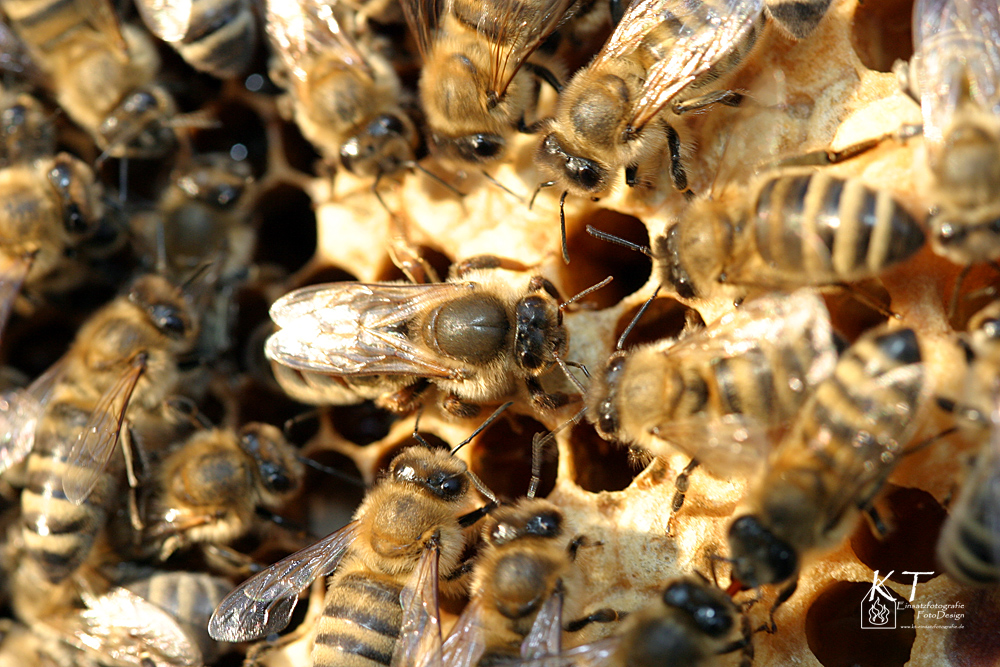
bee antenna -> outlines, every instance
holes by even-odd
[[[442,186],[451,191],[459,197],[463,197],[466,195],[453,185],[449,183],[436,174],[432,172],[415,161],[410,161],[405,164],[405,166],[418,170]]]
[[[554,181],[548,181],[539,184],[536,188],[531,197],[528,205],[528,209],[531,210],[537,196],[543,188],[554,186],[556,182]]]
[[[156,234],[156,272],[161,275],[166,275],[167,269],[167,258],[164,221],[160,218],[155,226]]]
[[[307,419],[319,419],[319,409],[312,409],[301,413],[290,418],[285,421],[282,426],[282,433],[287,439],[290,435],[291,429]]]
[[[622,350],[624,346],[625,341],[643,315],[657,296],[662,286],[658,286],[654,292],[643,304],[631,321],[620,337],[616,345],[616,350]]]
[[[513,404],[513,401],[508,401],[495,410],[481,425],[462,442],[456,446],[450,451],[453,456],[459,450],[467,444],[491,424],[505,411]]]
[[[481,170],[482,175],[491,183],[495,186],[511,196],[519,202],[519,203],[524,204],[524,199],[499,181],[485,170]]]
[[[180,287],[182,291],[186,291],[195,281],[204,276],[207,272],[216,262],[216,260],[210,260],[204,262],[193,270],[192,274],[182,283]]]
[[[580,394],[586,394],[586,389],[570,371],[568,367],[572,365],[573,366],[581,368],[584,372],[585,376],[590,380],[590,375],[585,366],[576,362],[567,362],[558,357],[555,357],[556,362],[572,384],[576,387]]]
[[[585,229],[590,235],[600,240],[622,246],[631,250],[639,252],[648,257],[653,258],[650,247],[634,243],[625,239],[601,230],[595,228],[588,224]]]
[[[483,483],[481,479],[470,470],[467,470],[467,474],[474,485],[481,495],[487,498],[492,506],[496,506],[499,502],[495,494]]]
[[[544,435],[540,432],[534,434],[532,440],[532,464],[531,477],[526,497],[532,499],[535,497],[540,481],[542,457],[545,445],[554,438],[551,432]]]
[[[119,162],[119,200],[123,203],[127,197],[128,175],[128,159],[123,157]]]
[[[584,298],[593,292],[606,286],[613,280],[613,276],[608,276],[608,277],[596,284],[582,291],[559,305],[559,309],[561,310],[575,302]]]
[[[565,209],[565,201],[569,191],[564,191],[561,196],[559,205],[560,213],[561,246],[564,263],[568,265],[570,262],[568,250],[568,244],[566,228]]]
[[[354,486],[364,489],[366,486],[363,481],[354,476],[337,469],[322,464],[308,457],[297,455],[296,458],[303,464],[316,470],[347,482]]]

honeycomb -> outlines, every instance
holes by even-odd
[[[383,281],[403,279],[390,256],[388,239],[405,239],[442,275],[457,261],[486,253],[512,259],[551,280],[566,298],[612,275],[613,283],[589,295],[566,313],[570,360],[601,368],[621,334],[658,285],[647,257],[595,239],[585,231],[588,225],[645,246],[680,215],[690,202],[667,186],[647,190],[622,188],[597,202],[568,197],[565,209],[570,264],[560,258],[559,195],[543,190],[529,209],[527,203],[540,179],[531,162],[536,137],[517,136],[506,161],[491,174],[506,190],[475,173],[451,173],[428,158],[425,166],[464,193],[461,198],[420,170],[378,184],[384,207],[366,180],[316,167],[317,154],[279,112],[276,89],[249,90],[244,81],[219,82],[191,74],[176,57],[164,50],[167,76],[185,81],[181,101],[186,108],[208,110],[220,123],[191,133],[196,152],[245,147],[259,178],[253,216],[257,231],[256,272],[235,295],[239,311],[229,377],[216,380],[201,409],[214,421],[235,424],[256,420],[279,423],[306,410],[281,394],[261,356],[268,304],[291,288],[335,280]],[[918,107],[902,93],[890,66],[911,54],[907,0],[836,0],[811,37],[797,43],[772,29],[731,87],[748,92],[742,107],[686,116],[681,127],[692,191],[722,199],[736,194],[763,161],[813,151],[836,150],[888,135],[869,152],[825,168],[892,192],[909,212],[922,221],[928,207],[922,140],[890,137],[903,123],[921,121]],[[987,665],[1000,663],[997,591],[964,589],[942,574],[933,554],[936,539],[971,445],[951,435],[902,460],[877,505],[890,524],[889,535],[877,536],[861,521],[846,542],[805,562],[796,594],[776,612],[777,631],[753,636],[755,665],[912,665]],[[632,612],[657,596],[667,580],[681,574],[718,570],[721,585],[727,585],[725,533],[749,483],[745,478],[717,479],[700,469],[694,471],[685,505],[669,526],[675,477],[689,462],[682,454],[653,460],[602,439],[586,421],[560,429],[543,467],[540,493],[564,509],[573,534],[584,534],[596,545],[581,550],[577,561],[586,585],[568,593],[568,606],[581,614],[603,607]],[[956,392],[962,381],[963,358],[954,336],[976,305],[964,298],[953,322],[946,305],[959,270],[924,248],[917,256],[866,287],[921,338],[935,393]],[[368,404],[323,408],[291,429],[304,455],[372,482],[398,451],[412,443],[413,417],[398,418]],[[522,399],[460,453],[479,477],[504,500],[516,499],[529,487],[532,435],[561,428],[581,405],[540,413]],[[918,604],[960,604],[965,614],[961,630],[911,626],[913,611],[901,611],[898,630],[860,630],[858,607],[877,570],[897,597]],[[40,371],[70,339],[83,314],[67,316],[43,309],[13,322],[2,352],[28,374]],[[681,334],[691,324],[711,323],[732,309],[736,295],[722,288],[708,300],[687,301],[662,290],[628,339],[628,346]],[[311,472],[305,493],[282,512],[322,536],[348,521],[363,492]],[[840,290],[825,294],[835,328],[849,339],[885,320],[885,313]],[[452,421],[430,407],[421,413],[419,429],[429,441],[457,444],[479,425],[479,420]],[[275,667],[308,664],[308,635],[261,653],[259,664]],[[154,199],[156,179],[141,176],[166,172],[162,164],[131,166],[132,197]],[[914,442],[950,427],[949,415],[927,407]],[[565,639],[572,646],[614,633],[615,624],[593,624]],[[974,268],[964,286],[970,295],[995,278],[988,269]],[[755,626],[765,622],[774,591],[748,609]],[[111,295],[113,278],[90,290],[89,308]],[[557,370],[546,377],[546,388],[573,391]],[[240,664],[239,653],[220,657],[216,665]],[[462,602],[450,601],[444,619],[453,619]],[[924,571],[911,599],[912,574]],[[109,165],[102,176],[113,183],[118,175]]]

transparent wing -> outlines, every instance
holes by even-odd
[[[558,655],[562,650],[562,618],[563,594],[561,589],[557,589],[545,602],[539,611],[531,629],[521,645],[521,657],[525,659],[539,658],[548,655]]]
[[[127,45],[121,31],[121,25],[114,6],[110,0],[73,0],[75,6],[97,32],[104,36],[110,45],[125,55],[128,51]]]
[[[442,364],[436,354],[411,342],[404,331],[408,322],[421,312],[458,297],[467,295],[476,289],[475,283],[442,283],[427,285],[338,283],[304,288],[283,296],[271,307],[271,317],[281,329],[268,339],[265,350],[269,359],[296,369],[339,375],[365,375],[386,374],[431,377],[454,377],[457,371]]]
[[[474,667],[478,663],[486,649],[484,633],[480,622],[483,602],[481,597],[475,596],[466,606],[444,643],[443,652],[443,664],[448,667]]]
[[[127,408],[135,387],[145,368],[145,355],[137,355],[131,366],[100,398],[83,430],[73,444],[68,455],[67,468],[63,477],[63,490],[68,500],[77,505],[82,504],[94,489],[115,450]]]
[[[400,0],[405,19],[416,40],[421,57],[426,61],[432,51],[435,35],[438,29],[441,10],[445,0]]]
[[[558,26],[574,0],[538,0],[531,2],[520,0],[493,0],[484,3],[478,26],[479,32],[490,36],[491,52],[490,91],[502,96],[515,75],[530,56]]]
[[[368,62],[351,33],[351,26],[346,22],[349,10],[336,0],[329,2],[321,0],[267,0],[266,6],[267,20],[266,28],[273,45],[288,70],[301,81],[307,81],[310,64],[318,57],[341,61],[347,67],[369,71]]]
[[[238,642],[255,640],[284,629],[289,622],[301,591],[308,587],[317,577],[330,575],[359,534],[358,522],[354,521],[327,537],[285,558],[250,578],[227,595],[212,615],[208,625],[209,636],[219,641]]]
[[[592,643],[579,646],[557,654],[509,663],[510,667],[612,667],[611,659],[623,640],[619,637],[613,636]]]
[[[439,575],[438,571],[439,549],[436,545],[430,545],[423,551],[419,565],[411,576],[401,592],[400,599],[403,609],[403,617],[399,636],[392,656],[391,667],[440,667],[442,663],[442,641],[439,612],[438,593]]]
[[[595,64],[615,59],[632,52],[639,46],[650,31],[660,25],[663,21],[663,14],[668,11],[675,12],[681,8],[677,0],[632,0],[615,29],[595,59]]]
[[[662,21],[671,23],[670,29],[676,38],[664,57],[649,68],[641,96],[634,105],[631,123],[632,128],[642,128],[684,89],[719,63],[738,45],[760,19],[764,8],[764,0],[721,0],[717,2],[702,2],[698,0],[677,0],[666,4],[660,14]]]
[[[135,0],[135,4],[144,23],[154,35],[163,40],[170,43],[182,41],[187,35],[191,26],[193,0]]]
[[[970,103],[982,111],[993,114],[1000,113],[1000,10],[996,2],[983,2],[979,0],[917,0],[913,16],[913,35],[915,50],[913,61],[917,89],[920,95],[924,126],[923,135],[934,145],[940,144],[952,124],[955,114],[963,104]]]
[[[192,667],[203,664],[203,657],[196,640],[168,613],[127,589],[118,587],[99,597],[84,595],[87,608],[79,613],[80,624],[74,631],[77,642],[84,647],[91,648],[121,664],[147,665],[152,664],[166,664],[179,667]],[[152,656],[160,657],[163,661],[156,661]]]
[[[700,462],[714,476],[724,478],[734,475],[750,476],[765,463],[772,448],[772,434],[766,426],[745,415],[733,413],[714,418],[704,415],[696,415],[655,425],[649,430],[653,435]],[[664,450],[650,453],[666,456],[676,453],[676,451]]]
[[[44,408],[42,403],[28,392],[18,389],[0,395],[0,473],[20,463],[31,450],[34,444],[36,426]]]
[[[23,285],[32,264],[32,256],[11,257],[4,255],[0,255],[0,340],[2,340],[6,325],[12,311],[14,303]]]

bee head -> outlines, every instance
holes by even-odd
[[[468,490],[469,480],[465,463],[445,450],[431,450],[421,447],[410,447],[398,455],[390,464],[389,475],[394,480],[416,485],[426,490],[432,495],[446,501],[455,501],[465,496]]]
[[[793,548],[764,527],[758,518],[752,515],[745,515],[736,519],[730,527],[728,538],[733,566],[733,577],[748,587],[755,588],[762,585],[782,582],[792,577],[798,569],[798,558]]]
[[[506,142],[503,136],[486,132],[480,132],[456,137],[448,137],[435,133],[430,137],[436,152],[440,153],[446,157],[466,163],[473,164],[487,164],[501,158],[506,148]]]
[[[600,376],[596,378],[594,386],[603,388],[603,391],[594,391],[590,393],[595,404],[590,406],[589,414],[591,414],[599,435],[606,440],[612,441],[617,440],[620,427],[617,402],[618,385],[626,367],[627,359],[625,352],[617,351],[609,360]]]
[[[98,229],[101,216],[99,198],[92,196],[95,186],[93,171],[85,164],[76,158],[66,153],[61,153],[55,157],[47,175],[50,184],[61,201],[63,217],[63,225],[67,233],[76,238],[89,237]]]
[[[128,295],[129,301],[143,310],[151,323],[161,334],[176,340],[193,340],[197,327],[190,307],[180,290],[164,278],[154,275],[145,275],[136,280],[133,284]]]
[[[554,286],[546,280],[538,278],[532,280],[538,283],[538,287],[532,293],[518,301],[515,307],[515,323],[514,352],[518,365],[532,375],[538,375],[550,368],[557,358],[565,353],[568,343],[567,336],[562,324],[562,314],[558,305],[558,293]]]
[[[165,154],[176,145],[176,136],[174,129],[165,121],[173,116],[175,110],[173,102],[165,92],[155,88],[147,90],[137,90],[130,94],[114,109],[108,115],[98,128],[99,142],[105,149],[107,155],[115,157],[155,158]]]
[[[694,281],[689,274],[681,255],[677,250],[680,224],[675,224],[663,235],[656,238],[653,245],[653,255],[656,259],[660,283],[671,287],[681,298],[692,299],[698,296]]]
[[[556,539],[562,534],[563,517],[561,512],[546,500],[523,500],[515,505],[501,508],[494,512],[484,530],[487,541],[494,546],[500,546],[522,538],[531,538]]]
[[[200,202],[220,211],[230,210],[238,204],[248,189],[253,180],[248,163],[244,161],[236,161],[220,154],[212,154],[196,157],[196,166],[175,177],[174,182],[177,188],[187,197],[193,201]]]
[[[267,495],[275,498],[289,495],[298,489],[304,476],[303,466],[295,457],[290,445],[284,438],[280,430],[271,425],[259,423],[252,423],[244,426],[240,432],[239,442],[241,449],[253,458],[257,467],[257,473]]]
[[[684,613],[699,630],[706,635],[715,638],[721,638],[732,630],[737,612],[736,607],[723,591],[694,580],[682,579],[667,586],[662,595],[663,603]]]
[[[583,196],[597,195],[607,189],[609,184],[609,169],[595,160],[570,154],[556,133],[550,133],[544,137],[535,154],[536,162],[543,171],[563,183],[570,192]]]
[[[416,142],[416,132],[410,119],[402,114],[385,113],[380,115],[370,122],[362,131],[346,140],[340,148],[340,161],[344,168],[360,177],[377,177],[384,174],[393,174],[414,160],[414,146]]]

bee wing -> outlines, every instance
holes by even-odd
[[[90,24],[93,28],[107,39],[109,44],[125,55],[128,51],[127,44],[121,32],[121,25],[114,6],[110,0],[73,0],[74,5],[80,13]]]
[[[765,462],[771,449],[771,436],[765,427],[755,420],[745,415],[732,413],[715,419],[700,415],[694,415],[688,418],[673,420],[653,426],[649,432],[697,460],[716,477],[725,478],[736,474],[749,476]],[[669,455],[675,453],[671,451],[652,451],[658,455]]]
[[[44,408],[43,404],[28,392],[18,389],[0,395],[0,473],[20,463],[33,448],[36,427]]]
[[[548,655],[535,658],[507,663],[512,667],[607,667],[612,664],[611,658],[622,642],[621,636],[612,636],[607,638],[572,648],[555,655]]]
[[[993,114],[1000,113],[1000,9],[997,4],[975,0],[917,0],[913,16],[914,63],[924,122],[924,136],[933,144],[940,144],[958,108],[967,99],[983,111]]]
[[[122,664],[146,665],[151,664],[166,664],[179,667],[192,667],[203,664],[203,656],[195,638],[179,624],[175,617],[125,588],[118,587],[99,597],[85,596],[87,608],[79,613],[80,626],[72,632],[82,647],[97,647],[101,654]],[[154,663],[150,654],[164,659]]]
[[[83,503],[94,489],[115,450],[132,393],[146,366],[144,355],[138,355],[131,365],[101,397],[69,452],[66,473],[63,477],[63,491],[69,501],[77,505]]]
[[[771,345],[785,353],[787,378],[791,390],[807,394],[831,374],[838,359],[827,308],[816,290],[801,289],[789,294],[776,293],[753,299],[709,325],[682,338],[674,345],[665,350],[666,355],[690,355],[694,358],[702,357],[707,364],[717,363],[719,359],[739,357],[760,349],[763,344]]]
[[[650,31],[662,23],[662,15],[672,6],[681,4],[676,0],[633,0],[629,5],[609,38],[595,59],[595,64],[616,59],[635,50]]]
[[[14,303],[31,268],[32,260],[30,256],[6,257],[0,258],[0,340],[2,340],[4,330],[13,308]]]
[[[562,651],[562,618],[563,594],[561,589],[557,589],[545,602],[539,611],[531,628],[521,645],[521,656],[525,659],[529,659],[558,654]]]
[[[265,350],[269,359],[296,369],[338,375],[415,375],[425,377],[454,377],[455,370],[441,364],[431,352],[411,343],[401,331],[416,314],[459,296],[467,295],[477,287],[474,283],[441,283],[427,285],[337,283],[304,288],[285,295],[271,307],[271,317],[281,329],[268,339]]]
[[[335,0],[328,2],[321,0],[267,0],[266,6],[267,20],[266,28],[273,45],[288,70],[302,82],[308,78],[308,64],[319,57],[340,59],[346,67],[359,68],[365,71],[370,69],[367,61],[350,32],[350,26],[344,24],[343,10],[338,18],[339,3]]]
[[[68,500],[77,505],[82,504],[93,490],[114,453],[124,418],[132,393],[145,367],[145,357],[139,355],[128,370],[103,394],[94,408],[86,424],[69,451],[66,471],[63,477],[63,490]]]
[[[136,0],[135,4],[143,21],[152,33],[162,40],[171,43],[182,41],[187,35],[191,26],[193,0]]]
[[[439,19],[443,5],[448,0],[400,0],[401,5],[405,19],[416,40],[419,52],[424,61],[428,59],[433,47],[435,34],[439,25]]]
[[[439,563],[439,549],[437,545],[431,545],[424,549],[418,566],[405,585],[399,597],[403,608],[403,615],[399,638],[396,643],[390,667],[440,667],[445,664],[442,660],[442,642],[438,601]]]
[[[218,641],[239,642],[258,639],[285,628],[298,601],[299,593],[311,584],[316,578],[330,574],[335,569],[346,551],[359,535],[358,521],[353,521],[340,530],[285,558],[250,578],[227,595],[215,610],[208,624],[209,635]]]
[[[486,648],[485,639],[481,622],[481,618],[483,602],[481,596],[475,596],[465,608],[444,643],[442,656],[444,665],[448,667],[472,667],[478,664]]]
[[[631,128],[642,128],[684,89],[728,55],[741,41],[759,20],[764,8],[764,0],[722,0],[718,2],[699,2],[691,0],[668,0],[660,3],[659,14],[661,20],[680,24],[672,27],[677,36],[669,51],[669,55],[650,67],[640,96],[633,108]]]
[[[479,32],[490,36],[491,59],[490,64],[490,90],[499,97],[503,95],[511,81],[527,59],[558,26],[574,0],[543,0],[532,2],[520,0],[493,0],[483,4],[490,9],[481,13],[477,28]]]

